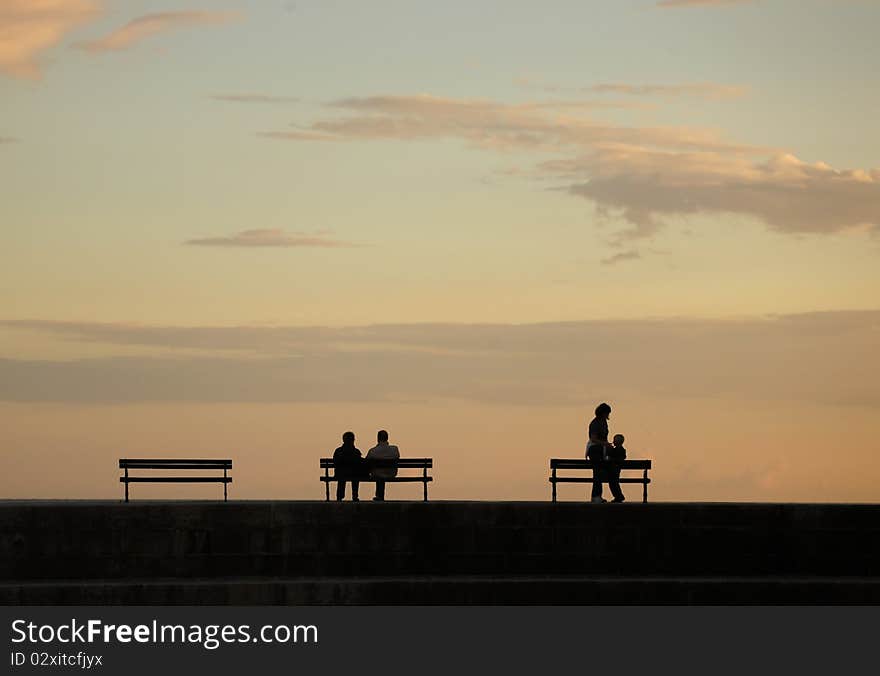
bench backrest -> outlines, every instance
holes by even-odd
[[[550,458],[550,469],[592,469],[595,465],[592,461],[581,459]],[[651,469],[651,460],[643,460],[625,460],[614,463],[624,469]]]
[[[416,468],[420,469],[433,467],[433,462],[432,458],[401,458],[396,460],[392,459],[371,459],[362,461],[372,466],[381,467]],[[335,466],[333,458],[320,458],[320,468],[334,468]]]
[[[232,459],[177,459],[155,458],[125,458],[119,460],[119,469],[148,469],[187,470],[194,469],[215,470],[232,469]]]

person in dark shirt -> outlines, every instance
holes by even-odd
[[[347,431],[342,437],[343,445],[336,449],[333,455],[335,477],[337,478],[337,486],[336,499],[341,502],[344,498],[346,481],[350,481],[352,486],[352,501],[358,501],[359,481],[363,467],[362,452],[354,446],[355,436],[353,432]]]
[[[613,502],[624,502],[625,498],[623,494],[619,483],[621,468],[621,464],[626,458],[626,450],[623,445],[625,439],[622,434],[616,434],[613,438],[613,442],[612,446],[608,447],[606,455],[607,462],[606,469],[606,475],[610,490],[614,496]]]
[[[608,446],[608,422],[611,412],[611,407],[606,403],[601,403],[595,410],[595,418],[590,422],[588,430],[589,438],[586,449],[586,458],[594,463],[591,502],[602,503],[607,502],[602,496],[602,483],[605,478],[605,465],[606,453]]]

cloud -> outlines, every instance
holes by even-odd
[[[773,230],[784,233],[831,233],[857,228],[880,232],[880,170],[835,169],[822,162],[811,164],[789,154],[779,154],[758,162],[742,157],[731,157],[715,152],[670,152],[639,147],[607,146],[599,149],[578,168],[575,161],[571,174],[590,173],[590,179],[570,185],[569,192],[592,200],[602,209],[618,212],[635,227],[634,234],[650,234],[656,230],[662,217],[709,213],[747,214],[765,223]]]
[[[349,327],[191,327],[32,321],[1,321],[0,329],[38,332],[58,339],[112,346],[142,346],[144,355],[58,361],[0,359],[0,401],[377,401],[448,398],[493,403],[544,405],[580,404],[595,397],[643,396],[662,398],[734,397],[746,402],[776,400],[880,408],[880,362],[876,348],[880,327],[880,311],[818,313],[725,320],[668,319],[570,322],[524,325],[476,325],[432,324]]]
[[[561,93],[565,92],[585,94],[619,94],[627,96],[674,98],[683,97],[693,97],[711,100],[726,100],[740,98],[748,94],[749,88],[744,86],[730,85],[708,82],[669,84],[649,84],[603,83],[582,87],[565,87],[540,82],[530,78],[520,77],[515,79],[516,83],[525,88],[541,90],[550,93]],[[626,107],[625,103],[617,102],[610,105],[617,107]]]
[[[516,107],[523,110],[562,110],[566,109],[573,110],[630,109],[646,110],[654,107],[650,105],[638,102],[616,101],[584,100],[552,100],[520,104]]]
[[[262,132],[263,136],[293,140],[346,141],[363,140],[415,140],[437,138],[461,138],[480,148],[499,151],[508,150],[569,151],[604,143],[629,143],[742,153],[759,152],[765,149],[726,141],[715,130],[690,127],[629,127],[597,122],[581,115],[563,115],[534,103],[508,104],[481,99],[452,99],[423,94],[412,96],[377,96],[341,99],[328,104],[329,108],[349,112],[348,116],[322,120],[285,132]]]
[[[821,162],[809,163],[780,148],[756,146],[727,140],[718,130],[684,126],[626,126],[596,121],[588,116],[547,109],[540,103],[510,104],[481,99],[455,99],[423,95],[410,96],[377,96],[339,99],[328,104],[328,108],[343,113],[286,131],[263,132],[262,136],[294,141],[405,141],[457,137],[478,149],[495,152],[524,151],[553,156],[519,175],[560,182],[559,190],[590,200],[604,214],[619,216],[633,226],[627,237],[646,237],[658,231],[668,218],[700,214],[737,214],[755,219],[782,233],[834,233],[855,229],[880,232],[880,169],[837,169]]]
[[[210,97],[215,100],[227,102],[250,103],[282,104],[298,102],[301,99],[294,97],[280,96],[257,94],[217,94]]]
[[[238,232],[232,235],[193,239],[187,240],[184,244],[198,246],[241,247],[308,247],[339,248],[356,246],[355,244],[331,238],[325,233],[288,233],[280,229],[252,229]]]
[[[676,97],[689,96],[714,100],[722,100],[740,98],[748,93],[748,87],[707,83],[691,83],[668,85],[638,85],[615,83],[603,83],[586,88],[585,91],[600,93],[610,93],[637,96],[647,96]]]
[[[0,136],[0,144],[6,144],[15,143],[19,140],[17,139],[12,137],[8,137]]]
[[[179,28],[222,24],[239,18],[239,14],[231,12],[185,11],[148,14],[134,19],[103,37],[93,40],[76,43],[75,47],[91,53],[125,50],[149,37]]]
[[[41,54],[57,45],[67,34],[96,17],[99,11],[99,4],[94,0],[3,0],[0,4],[0,72],[19,78],[38,79],[42,73],[40,58]]]
[[[635,250],[631,250],[629,251],[621,252],[604,259],[601,261],[603,265],[615,265],[619,263],[631,260],[636,260],[641,258],[641,254]]]
[[[707,7],[726,6],[738,4],[744,4],[753,2],[756,0],[661,0],[657,2],[657,6],[663,8],[701,7]]]

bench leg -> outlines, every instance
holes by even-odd
[[[129,501],[129,484],[128,480],[129,472],[128,474],[128,469],[126,466],[125,471],[125,480],[124,484],[125,488],[125,502],[128,503]]]
[[[552,471],[552,477],[551,481],[552,489],[552,502],[556,503],[557,499],[557,484],[556,486],[557,471],[555,466]]]
[[[644,469],[644,474],[643,479],[644,477],[643,490],[643,503],[648,503],[648,471]]]

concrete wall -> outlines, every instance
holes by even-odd
[[[592,575],[597,576],[880,576],[880,505],[637,504],[595,505],[576,503],[404,503],[238,502],[44,503],[0,502],[0,583],[55,580],[187,578],[429,576],[473,575],[518,576]]]

